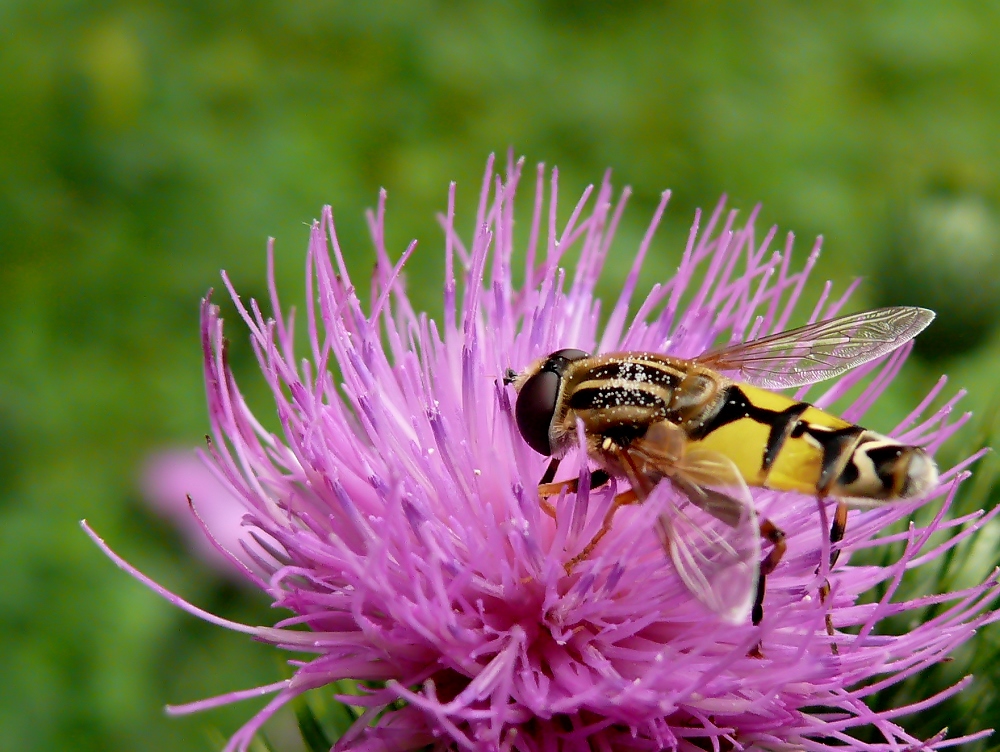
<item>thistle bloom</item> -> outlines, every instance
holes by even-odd
[[[270,628],[227,623],[148,583],[185,609],[309,658],[291,662],[295,675],[286,681],[173,709],[182,713],[273,691],[277,695],[232,738],[227,749],[246,750],[256,730],[280,706],[306,691],[347,679],[364,683],[344,701],[367,709],[336,746],[345,750],[468,749],[540,750],[863,749],[939,748],[976,738],[917,740],[895,722],[960,690],[964,682],[923,702],[877,714],[864,699],[941,660],[993,616],[987,608],[997,594],[995,578],[962,591],[894,601],[903,573],[931,561],[981,527],[991,515],[947,518],[955,493],[974,457],[942,472],[938,486],[924,498],[853,511],[836,565],[830,568],[829,503],[810,496],[752,489],[758,512],[787,532],[788,552],[768,582],[763,623],[729,625],[699,604],[679,581],[653,530],[671,485],[641,504],[618,511],[611,533],[568,575],[565,566],[593,536],[613,499],[614,483],[556,498],[554,520],[540,509],[536,488],[547,462],[521,440],[512,415],[513,390],[502,377],[561,347],[597,352],[639,349],[692,358],[723,339],[740,340],[787,328],[820,246],[794,271],[791,235],[780,252],[773,249],[775,229],[758,238],[752,213],[743,225],[720,203],[705,223],[697,214],[677,274],[632,305],[643,262],[669,197],[665,193],[604,326],[595,290],[629,191],[615,201],[609,180],[585,192],[564,227],[556,222],[557,173],[539,168],[526,250],[515,254],[514,201],[524,163],[511,163],[502,177],[489,161],[470,245],[454,229],[454,185],[445,217],[444,313],[440,323],[411,309],[401,275],[414,244],[393,264],[383,242],[384,192],[369,223],[377,257],[369,306],[362,303],[344,261],[328,208],[312,229],[307,261],[306,360],[295,354],[292,315],[283,315],[271,275],[272,320],[225,281],[247,327],[276,403],[281,434],[265,430],[246,405],[228,367],[219,310],[206,300],[202,326],[208,398],[213,436],[206,462],[245,509],[246,544],[239,557],[219,546],[290,617]],[[857,422],[892,381],[911,349],[906,346],[808,395],[819,406],[829,405],[861,382],[866,385],[842,415]],[[957,396],[932,415],[923,414],[945,386],[943,380],[890,435],[933,452],[966,421],[952,411]],[[852,566],[850,553],[890,541],[903,543],[902,555],[889,566]],[[878,631],[882,619],[921,610],[938,603],[934,617],[898,636]],[[930,523],[889,535],[879,533],[929,503],[938,511]],[[837,314],[852,290],[834,299],[829,286],[806,313],[814,320]],[[563,461],[565,477],[587,477],[585,457]],[[858,598],[878,584],[884,594],[872,603]],[[579,256],[568,272],[561,262],[570,248]],[[824,580],[832,587],[827,599],[817,597]]]

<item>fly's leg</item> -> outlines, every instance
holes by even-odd
[[[784,533],[769,521],[764,521],[761,525],[761,537],[772,543],[774,547],[767,557],[762,561],[755,602],[752,609],[752,623],[756,626],[761,622],[763,615],[763,601],[766,584],[766,576],[772,572],[786,551],[787,546]],[[838,502],[831,527],[830,536],[831,546],[839,543],[845,535],[847,522],[848,506],[842,502]],[[819,588],[820,601],[825,603],[830,593],[830,586],[827,580]],[[835,632],[831,617],[828,612],[825,617],[826,630],[829,636],[834,636]],[[830,559],[830,568],[834,566],[839,558],[840,553],[839,549],[831,552]],[[749,654],[754,657],[762,657],[761,647],[758,643]],[[834,655],[840,654],[837,645],[833,642],[831,649]]]
[[[760,537],[773,545],[771,552],[761,561],[756,597],[752,611],[752,625],[757,626],[761,623],[763,616],[763,600],[765,592],[766,577],[772,573],[786,552],[787,546],[784,532],[769,520],[764,520],[760,525]]]
[[[553,459],[542,478],[542,482],[538,487],[539,500],[543,511],[555,520],[557,511],[547,498],[564,493],[577,493],[580,479],[576,478],[558,482],[551,482],[559,465],[559,459]],[[564,565],[568,575],[581,560],[588,557],[599,542],[610,530],[614,514],[620,506],[631,504],[639,499],[634,491],[630,490],[616,496],[604,518],[602,526],[595,536],[578,555]],[[591,489],[607,484],[611,477],[605,470],[596,470],[591,475]]]
[[[561,462],[561,458],[553,458],[550,462],[539,482],[540,487],[544,485],[552,483],[559,466]]]
[[[606,514],[599,530],[583,550],[564,565],[568,575],[578,563],[588,557],[600,541],[611,529],[614,515],[620,507],[643,501],[650,493],[654,484],[645,476],[639,472],[634,460],[630,454],[613,443],[609,439],[605,439],[605,448],[616,453],[617,458],[624,468],[632,488],[616,496]]]
[[[775,569],[787,550],[786,534],[769,520],[764,520],[760,525],[760,534],[761,538],[771,543],[772,548],[768,555],[761,561],[755,599],[751,613],[752,624],[757,627],[763,619],[763,601],[766,589],[766,579]],[[763,658],[763,651],[759,642],[749,653],[750,657]]]
[[[600,541],[611,529],[614,515],[620,507],[629,505],[640,501],[638,494],[631,489],[615,496],[606,514],[599,530],[582,551],[564,565],[568,575],[580,561],[586,560]]]
[[[844,502],[838,502],[836,508],[830,531],[830,541],[832,547],[842,541],[846,531],[848,511],[848,505]],[[831,552],[830,559],[830,568],[832,569],[838,561],[840,554],[839,548]]]
[[[543,511],[553,519],[556,517],[555,509],[552,504],[548,502],[547,497],[552,495],[556,495],[561,492],[565,484],[553,484],[552,482],[560,464],[560,458],[553,458],[550,462],[539,483],[538,490],[540,505]]]
[[[556,518],[556,509],[547,499],[552,496],[557,496],[565,491],[567,493],[574,493],[578,491],[579,482],[578,478],[556,482],[552,482],[560,463],[560,459],[554,458],[550,462],[540,481],[538,488],[539,502],[542,509],[547,515],[554,519]],[[605,484],[610,480],[610,475],[602,470],[596,470],[591,475],[590,488],[596,488]]]
[[[832,546],[842,541],[846,531],[848,508],[847,504],[843,502],[838,502],[836,508],[830,531],[830,542]],[[825,603],[830,593],[830,586],[829,581],[825,580],[819,589],[819,595],[822,603]],[[826,630],[829,636],[834,637],[835,631],[829,611],[825,616]],[[834,567],[840,555],[840,549],[831,552],[830,559],[830,569]],[[836,643],[831,643],[831,649],[834,655],[839,655],[839,649]]]

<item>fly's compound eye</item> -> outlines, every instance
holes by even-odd
[[[569,362],[589,357],[587,352],[576,349],[563,349],[551,354],[539,370],[526,380],[519,391],[515,407],[515,416],[519,431],[527,444],[542,455],[551,456],[552,450],[549,435],[549,430],[558,402],[562,378],[562,374]]]
[[[555,411],[561,379],[560,375],[551,371],[541,370],[526,381],[518,394],[515,409],[515,415],[518,428],[523,438],[535,451],[547,456],[551,454],[549,435],[549,428]]]
[[[583,359],[589,357],[589,353],[575,348],[567,348],[555,352],[550,355],[546,364],[546,368],[551,363],[560,359],[569,362]],[[558,369],[559,374],[564,369],[565,364],[562,364]]]

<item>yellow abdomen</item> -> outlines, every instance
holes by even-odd
[[[832,443],[823,444],[815,438],[817,434],[833,436],[844,429],[856,428],[851,423],[812,406],[779,394],[741,383],[735,383],[726,389],[726,401],[715,416],[706,422],[706,434],[691,440],[691,445],[716,451],[732,459],[748,485],[787,491],[795,491],[812,494],[826,492],[819,487],[822,480],[829,486],[828,476],[839,458],[831,455]],[[848,448],[846,460],[851,456]]]

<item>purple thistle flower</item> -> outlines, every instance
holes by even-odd
[[[564,228],[556,225],[557,172],[552,171],[547,205],[545,172],[540,165],[521,285],[514,285],[514,200],[524,161],[495,176],[489,160],[470,246],[454,230],[454,184],[442,222],[445,233],[444,317],[440,323],[410,308],[401,274],[414,245],[392,264],[384,244],[385,192],[369,222],[377,256],[369,306],[362,305],[341,253],[329,207],[312,229],[307,261],[306,360],[295,354],[292,315],[281,314],[269,248],[272,319],[226,284],[243,317],[277,406],[282,435],[266,431],[248,409],[230,372],[218,309],[205,300],[202,324],[208,399],[214,439],[205,458],[217,477],[246,506],[244,551],[226,556],[291,617],[270,628],[232,624],[202,611],[157,586],[109,551],[118,564],[190,612],[310,658],[291,662],[295,676],[285,681],[172,709],[188,712],[272,692],[277,696],[232,738],[226,750],[243,750],[274,710],[306,691],[347,679],[363,682],[360,695],[342,698],[367,710],[335,747],[344,750],[466,749],[473,750],[937,749],[982,737],[915,739],[896,721],[960,691],[966,680],[920,703],[875,714],[864,699],[945,658],[979,626],[996,618],[987,608],[997,594],[997,576],[966,590],[894,602],[903,573],[935,559],[980,528],[994,513],[948,519],[948,512],[975,456],[941,473],[938,486],[927,497],[852,511],[837,566],[830,568],[829,505],[808,495],[752,489],[757,511],[787,532],[788,552],[768,581],[763,623],[729,625],[699,604],[679,581],[653,530],[668,490],[617,513],[611,533],[568,575],[564,566],[593,536],[612,500],[614,483],[557,498],[555,520],[540,511],[536,487],[547,463],[520,438],[504,374],[564,346],[595,352],[639,349],[692,358],[722,339],[743,340],[786,328],[819,252],[819,241],[801,270],[793,270],[791,234],[780,252],[772,250],[774,228],[758,241],[753,212],[741,227],[721,202],[704,225],[697,214],[678,272],[633,308],[632,295],[669,195],[665,193],[603,329],[595,290],[629,191],[614,202],[609,178],[584,193]],[[862,381],[868,384],[842,415],[856,422],[890,384],[910,351],[908,346],[844,375],[810,401],[827,406]],[[958,394],[930,417],[923,415],[945,387],[944,378],[890,435],[933,452],[969,418],[952,414]],[[892,541],[903,543],[903,554],[889,566],[850,566],[851,552]],[[919,611],[939,603],[934,617],[902,634],[881,634],[877,626],[885,618]],[[930,524],[879,537],[880,532],[928,503],[939,509]],[[810,321],[836,315],[854,288],[833,299],[829,283],[811,310]],[[564,460],[563,475],[587,477],[585,460]],[[861,727],[873,728],[882,741],[862,743],[854,737]],[[559,264],[570,247],[580,255],[570,272]],[[885,594],[873,603],[858,598],[878,584]],[[824,579],[832,588],[825,602],[817,596]],[[747,655],[760,642],[764,658]],[[826,634],[827,614],[838,633]]]

